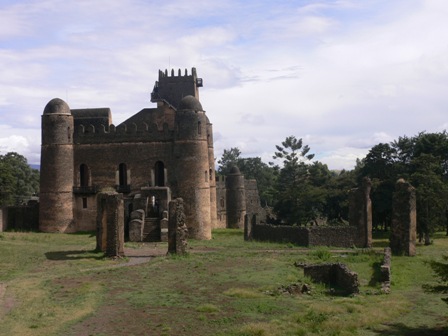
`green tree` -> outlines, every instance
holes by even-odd
[[[320,214],[323,208],[322,204],[323,194],[317,185],[313,183],[311,176],[310,167],[311,160],[314,158],[314,154],[310,154],[310,146],[304,145],[302,139],[298,139],[294,136],[289,136],[283,141],[281,145],[276,145],[276,151],[272,159],[281,160],[282,164],[279,168],[279,175],[277,181],[275,194],[277,202],[274,206],[274,210],[279,220],[284,223],[301,225],[306,224],[311,221],[315,221]],[[318,172],[323,167],[317,166],[313,169]]]
[[[240,157],[241,153],[240,149],[237,147],[233,147],[228,150],[226,149],[225,148],[220,160],[218,160],[218,174],[222,176],[224,176],[228,175],[230,171],[233,166],[238,166],[238,161]]]
[[[24,201],[28,197],[39,192],[39,171],[31,168],[28,164],[26,158],[19,154],[14,152],[10,152],[4,155],[0,155],[0,205],[5,206],[19,204]]]

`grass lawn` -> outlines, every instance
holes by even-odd
[[[287,244],[244,242],[241,230],[215,230],[211,241],[189,241],[189,254],[185,256],[165,256],[167,243],[147,244],[130,243],[125,246],[130,257],[118,260],[104,259],[102,254],[93,252],[96,238],[89,234],[54,234],[7,232],[0,233],[0,335],[248,335],[391,335],[403,336],[432,335],[448,335],[448,305],[441,300],[442,295],[424,291],[422,285],[437,283],[426,260],[440,259],[448,250],[448,238],[439,233],[431,246],[418,246],[416,257],[393,257],[391,294],[381,294],[377,277],[382,248],[388,243],[386,237],[375,237],[372,251],[348,249],[314,248],[308,249]],[[362,292],[354,297],[331,296],[324,285],[313,283],[303,275],[303,270],[294,266],[295,262],[315,263],[339,260],[358,273]],[[307,284],[311,286],[311,294],[289,294],[283,289],[294,284]]]

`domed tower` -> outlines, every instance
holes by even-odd
[[[206,116],[207,126],[206,128],[207,134],[208,151],[209,165],[210,193],[211,215],[211,228],[218,228],[217,215],[217,194],[216,190],[215,167],[214,149],[213,140],[213,129],[212,125]]]
[[[73,194],[72,190],[73,186],[74,161],[73,148],[73,129],[74,121],[69,107],[66,102],[58,98],[54,98],[46,106],[43,112],[42,119],[42,138],[41,153],[40,176],[40,192],[39,229],[44,232],[71,232],[75,230],[71,225],[73,221]]]
[[[246,202],[244,181],[244,177],[241,173],[237,166],[233,166],[230,171],[226,178],[226,186],[227,220],[227,228],[244,228],[244,218],[246,214]]]
[[[207,138],[207,119],[199,100],[190,95],[183,98],[180,102],[177,110],[175,119],[176,125],[176,134],[174,148],[174,155],[177,165],[176,171],[177,191],[177,196],[184,198],[186,220],[190,237],[198,239],[211,239],[210,187],[209,164],[209,152]]]

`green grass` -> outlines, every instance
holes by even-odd
[[[421,288],[425,284],[434,284],[435,278],[427,262],[431,259],[440,259],[443,252],[448,250],[448,239],[441,234],[436,236],[435,243],[429,246],[417,246],[417,257],[392,257],[392,292],[388,295],[380,295],[377,272],[385,237],[374,238],[374,251],[350,249],[345,250],[320,247],[308,249],[287,244],[244,242],[241,230],[215,230],[211,241],[189,241],[189,254],[183,257],[171,256],[152,258],[150,262],[127,267],[116,267],[125,264],[128,260],[110,260],[95,252],[95,237],[90,234],[73,235],[5,232],[0,234],[0,285],[6,289],[0,296],[0,335],[7,335],[274,335],[439,335],[446,332],[448,306],[441,299],[442,295],[426,292]],[[313,283],[303,275],[303,271],[293,265],[296,261],[309,263],[328,262],[342,262],[358,274],[361,286],[361,294],[353,297],[331,297],[325,285]],[[311,286],[311,294],[290,295],[280,290],[290,285],[305,283]],[[145,251],[145,244],[127,244],[128,248]],[[166,248],[166,244],[158,244],[159,248]]]

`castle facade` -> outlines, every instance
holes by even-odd
[[[58,98],[53,99],[46,105],[42,117],[41,177],[39,215],[39,230],[46,232],[74,232],[95,230],[97,221],[97,194],[108,190],[124,194],[125,223],[129,222],[133,211],[141,209],[145,210],[145,236],[147,240],[160,240],[160,220],[168,209],[169,200],[179,197],[183,198],[185,215],[190,237],[198,239],[211,239],[211,228],[240,226],[246,212],[245,205],[231,206],[235,213],[228,216],[239,223],[229,225],[223,218],[229,198],[223,199],[227,187],[222,184],[218,193],[221,198],[220,208],[218,212],[212,125],[199,100],[199,89],[203,84],[194,67],[189,75],[186,69],[183,75],[179,69],[178,74],[159,71],[159,77],[151,94],[151,102],[158,104],[155,108],[145,108],[117,126],[112,123],[111,110],[106,108],[70,109],[66,102]],[[238,202],[247,202],[240,187],[243,180],[238,177],[229,194],[236,196]]]

